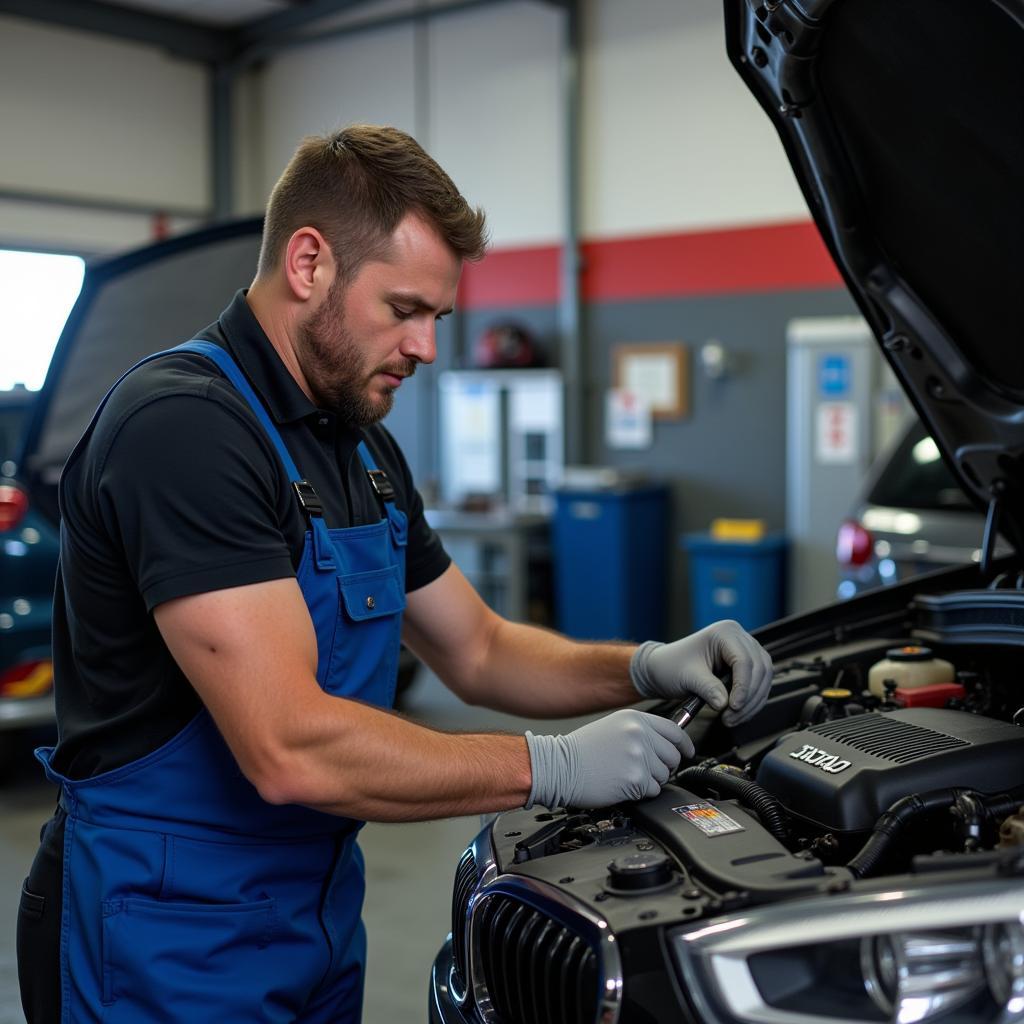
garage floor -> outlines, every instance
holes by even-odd
[[[481,824],[476,817],[407,824],[368,824],[360,839],[366,856],[368,888],[364,917],[368,931],[369,959],[364,1024],[390,1024],[425,1021],[429,973],[434,954],[449,930],[451,880],[460,854]],[[18,992],[15,959],[15,923],[19,888],[36,848],[40,824],[52,813],[56,793],[26,762],[23,769],[0,779],[0,922],[0,1024],[24,1024]],[[406,699],[405,712],[411,717],[441,728],[456,730],[522,730],[535,724],[480,709],[464,707],[429,673],[422,669]],[[554,733],[584,720],[580,719],[543,728]]]

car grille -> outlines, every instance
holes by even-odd
[[[469,903],[477,883],[477,869],[476,860],[472,849],[468,849],[460,860],[456,871],[453,891],[452,914],[452,936],[455,982],[461,993],[465,993],[467,988],[468,968],[466,942],[466,927]]]
[[[484,985],[491,1011],[486,1017],[495,1024],[594,1024],[598,1015],[600,991],[600,974],[597,954],[588,941],[571,929],[517,898],[501,893],[486,896],[474,916],[474,948],[479,950],[479,977],[474,980]]]

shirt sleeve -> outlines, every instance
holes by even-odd
[[[177,597],[294,576],[294,569],[282,522],[279,496],[286,492],[275,452],[254,421],[248,423],[244,412],[208,395],[168,394],[127,415],[119,425],[97,470],[96,495],[101,517],[124,555],[148,610]]]

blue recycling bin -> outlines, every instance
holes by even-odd
[[[633,483],[605,489],[564,489],[557,492],[553,527],[556,619],[557,629],[573,638],[596,640],[665,640],[667,591],[669,490],[666,485]]]
[[[785,591],[785,570],[787,543],[784,537],[775,533],[755,542],[720,540],[705,533],[684,535],[683,544],[689,559],[693,630],[699,629],[717,620],[734,619],[747,629],[753,629],[779,619],[784,613]]]

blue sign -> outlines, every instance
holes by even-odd
[[[839,354],[822,355],[819,360],[819,388],[822,396],[832,398],[840,398],[848,395],[851,387],[851,364],[848,356]]]

